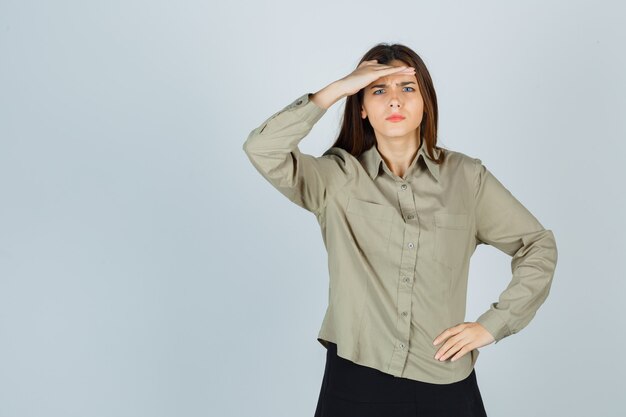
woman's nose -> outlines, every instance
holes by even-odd
[[[390,99],[389,105],[392,107],[396,106],[399,107],[400,105],[398,94],[395,90],[392,90],[390,93],[389,97]]]

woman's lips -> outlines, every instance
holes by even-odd
[[[404,116],[397,114],[390,116],[385,119],[391,122],[396,122],[404,120],[405,118]]]

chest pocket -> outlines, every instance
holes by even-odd
[[[443,265],[449,269],[454,269],[460,266],[467,249],[468,218],[468,214],[435,213],[434,219],[435,225],[433,257],[435,261]]]
[[[350,197],[347,204],[346,213],[351,229],[357,243],[365,255],[386,253],[388,249],[393,220],[396,210],[394,207],[362,200]]]

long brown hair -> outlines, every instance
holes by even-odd
[[[403,44],[394,44],[380,43],[373,47],[363,55],[357,66],[363,62],[376,59],[379,64],[388,64],[395,59],[415,68],[415,74],[424,103],[424,112],[420,128],[420,137],[422,141],[422,146],[426,145],[427,154],[437,163],[442,164],[445,158],[445,150],[437,146],[437,134],[438,112],[436,95],[432,80],[425,64],[418,54]],[[358,158],[364,152],[376,144],[375,132],[368,119],[361,119],[361,108],[363,101],[364,89],[361,89],[358,93],[348,96],[346,100],[341,129],[335,143],[330,147],[340,147]],[[434,157],[434,149],[441,150],[439,158]]]

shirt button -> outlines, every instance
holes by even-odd
[[[411,250],[414,246],[414,245],[411,241],[409,244],[408,242],[408,246]]]
[[[407,189],[407,185],[406,184],[402,184],[401,187],[402,190],[406,190]]]
[[[302,100],[299,100],[295,103],[298,105],[302,104]]]
[[[404,317],[405,317],[409,314],[405,311],[404,311],[400,314]]]
[[[409,282],[409,278],[405,276],[405,277],[402,278],[402,281],[406,283],[407,283]]]
[[[407,218],[409,219],[413,219],[414,217],[414,215],[408,215]]]
[[[399,347],[403,350],[405,348],[405,344],[404,343],[400,343]]]

